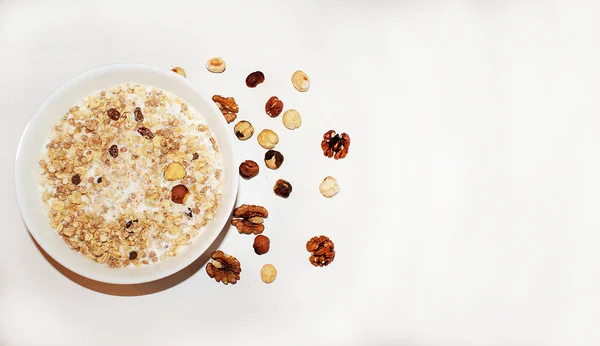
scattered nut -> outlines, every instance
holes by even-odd
[[[345,158],[348,152],[350,144],[350,138],[346,133],[342,133],[341,136],[334,131],[335,130],[330,130],[324,134],[322,144],[321,142],[321,147],[324,153],[324,155],[330,158],[333,157],[336,159],[341,159]]]
[[[167,167],[167,168],[164,173],[164,179],[168,181],[174,181],[179,180],[185,178],[187,174],[186,170],[184,166],[177,162],[171,162]]]
[[[307,74],[300,70],[298,70],[293,73],[291,80],[293,85],[298,91],[303,92],[307,91],[309,89],[310,85],[310,80]]]
[[[121,114],[120,113],[116,108],[111,108],[107,110],[107,114],[110,119],[114,121],[120,120],[119,119]]]
[[[225,61],[221,58],[219,57],[216,57],[209,59],[206,64],[206,67],[208,71],[215,73],[221,73],[225,71],[226,67]]]
[[[220,95],[215,95],[211,98],[216,104],[221,111],[227,122],[227,123],[231,123],[237,118],[237,114],[239,111],[239,107],[234,98],[232,97],[224,97]]]
[[[189,196],[189,191],[188,189],[185,185],[181,184],[177,185],[172,188],[172,194],[171,199],[174,203],[181,204],[185,204],[186,201]]]
[[[221,282],[226,285],[230,283],[235,285],[239,279],[240,281],[241,266],[240,262],[234,257],[225,253],[220,250],[217,250],[211,254],[211,260],[206,266],[206,271],[209,276],[219,282]]]
[[[275,194],[283,198],[288,198],[292,191],[292,185],[287,181],[282,179],[278,179],[274,187],[274,190]]]
[[[265,108],[266,114],[273,118],[279,116],[283,109],[284,105],[282,101],[277,98],[279,97],[273,96],[266,102]]]
[[[71,181],[74,185],[78,185],[81,181],[81,178],[79,174],[76,174],[72,176]]]
[[[282,154],[278,151],[274,150],[268,150],[265,154],[264,160],[267,167],[274,170],[279,168],[282,164],[284,160],[284,158]]]
[[[268,218],[268,211],[264,207],[260,206],[252,205],[248,205],[244,204],[234,210],[233,215],[232,225],[236,227],[239,233],[244,234],[261,234],[264,230],[264,226],[263,224],[264,218]]]
[[[265,264],[261,269],[261,279],[264,283],[269,284],[275,281],[275,280],[277,276],[277,271],[275,267],[271,264]]]
[[[340,188],[338,184],[336,179],[330,176],[327,176],[321,183],[319,187],[319,190],[322,195],[327,198],[331,198],[337,194],[340,190]]]
[[[248,219],[253,217],[257,217],[268,218],[268,211],[264,207],[255,205],[250,205],[244,204],[236,208],[233,212],[233,218],[243,218]]]
[[[242,162],[239,167],[239,173],[242,178],[246,179],[250,179],[258,175],[259,171],[259,167],[257,163],[251,160],[247,160],[243,162]]]
[[[119,149],[118,151],[118,146],[113,144],[109,148],[109,154],[114,158],[118,157]]]
[[[186,77],[186,75],[185,70],[181,67],[175,66],[177,67],[174,67],[170,70],[184,77]]]
[[[234,219],[233,221],[232,219],[232,225],[237,228],[238,232],[241,234],[261,234],[264,230],[264,225],[262,224],[256,224],[251,222],[247,220],[238,219]]]
[[[262,255],[268,252],[270,248],[270,239],[267,237],[263,235],[257,235],[254,240],[253,247],[256,254],[261,255]]]
[[[282,117],[282,121],[284,125],[287,129],[293,130],[298,128],[302,125],[302,120],[300,114],[297,110],[293,109],[290,109],[285,112],[284,113]]]
[[[260,84],[264,82],[265,78],[263,73],[260,71],[256,71],[254,72],[249,74],[246,79],[246,85],[251,88],[254,88]]]
[[[234,127],[234,132],[237,138],[240,140],[244,141],[252,137],[252,136],[254,132],[254,128],[250,122],[246,121],[239,121]]]
[[[321,267],[329,265],[333,261],[335,257],[334,243],[326,236],[322,235],[320,236],[316,236],[312,238],[307,242],[306,246],[306,250],[311,253],[309,260],[312,265]]]
[[[258,142],[263,148],[268,149],[273,149],[278,143],[279,139],[277,134],[273,131],[269,129],[265,129],[261,131],[257,137]]]
[[[152,139],[153,139],[155,135],[153,134],[151,130],[146,127],[141,127],[137,129],[138,133],[147,139],[151,140]]]
[[[143,122],[144,118],[144,116],[142,112],[140,107],[136,107],[134,110],[134,118],[136,122]]]

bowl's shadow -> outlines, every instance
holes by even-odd
[[[110,295],[123,296],[136,296],[152,294],[168,289],[186,280],[199,270],[204,267],[213,252],[217,250],[227,233],[231,222],[231,216],[219,234],[219,235],[206,251],[192,263],[183,269],[171,275],[161,279],[145,283],[124,285],[118,284],[110,284],[90,279],[80,275],[66,268],[55,260],[43,250],[31,235],[30,236],[36,247],[50,264],[59,272],[72,281],[84,287],[97,292]]]

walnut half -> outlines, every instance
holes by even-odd
[[[260,234],[264,231],[264,227],[263,223],[264,219],[268,217],[268,211],[264,207],[255,205],[248,205],[244,204],[234,210],[233,215],[232,225],[236,227],[239,233],[244,234]]]
[[[209,276],[219,282],[221,282],[226,285],[230,283],[233,285],[240,279],[241,265],[239,261],[234,257],[225,253],[220,250],[217,250],[211,254],[211,260],[206,266],[206,271]]]
[[[232,97],[224,97],[220,95],[213,95],[212,99],[218,107],[222,113],[228,123],[232,122],[237,118],[237,114],[239,111],[239,107],[234,98]]]

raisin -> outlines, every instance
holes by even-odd
[[[117,145],[115,145],[113,144],[109,149],[109,154],[114,158],[118,157],[119,150],[118,149]]]
[[[154,138],[154,134],[151,131],[151,130],[146,127],[141,127],[137,130],[138,132],[138,133],[147,139],[151,139],[150,140]]]
[[[74,185],[78,185],[81,181],[81,177],[77,174],[76,174],[72,176],[71,180]]]
[[[144,118],[144,116],[142,112],[140,107],[137,107],[134,109],[135,121],[139,122],[143,122]]]
[[[112,108],[107,111],[107,113],[108,117],[112,120],[117,121],[120,117],[121,114],[120,113],[116,108]]]
[[[132,220],[131,220],[127,221],[127,222],[125,226],[126,228],[130,228],[132,225]]]
[[[192,159],[193,160],[197,160],[199,158],[199,154],[198,153],[194,153]]]
[[[131,251],[129,254],[129,260],[135,260],[137,257],[137,252],[135,251]]]
[[[103,180],[102,177],[98,177],[97,179],[97,183],[102,183]]]
[[[188,216],[190,218],[192,218],[193,214],[191,208],[188,208],[188,212],[184,214],[186,214],[186,216]]]

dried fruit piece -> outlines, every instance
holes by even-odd
[[[242,162],[239,167],[239,173],[242,178],[246,179],[250,179],[258,175],[259,171],[259,167],[257,163],[251,160],[247,160],[243,162]]]
[[[292,76],[291,81],[293,85],[298,91],[303,92],[307,91],[309,89],[310,85],[310,80],[307,74],[301,70],[298,70],[294,72]]]
[[[292,186],[288,181],[281,179],[280,179],[275,183],[274,190],[275,194],[283,198],[288,198],[292,191]]]
[[[338,184],[336,179],[330,176],[327,176],[321,183],[319,187],[319,190],[322,195],[327,198],[331,198],[337,194],[340,190],[340,188]]]
[[[265,264],[261,269],[260,274],[261,272],[261,279],[264,283],[269,284],[275,281],[275,280],[277,276],[277,271],[275,267],[271,264]]]
[[[278,151],[274,150],[268,150],[265,154],[264,160],[267,167],[274,170],[279,168],[282,164],[284,160],[284,158],[282,154]]]
[[[114,158],[118,157],[119,149],[118,151],[118,146],[113,144],[109,148],[109,154]]]
[[[302,123],[302,120],[300,114],[297,110],[293,109],[290,109],[285,112],[284,113],[282,117],[282,121],[285,127],[291,130],[293,130],[300,127]]]
[[[269,129],[265,129],[261,131],[257,137],[258,142],[263,148],[268,149],[273,149],[278,143],[279,139],[277,134],[273,131]]]
[[[146,127],[141,127],[137,129],[138,133],[147,139],[151,140],[152,139],[154,138],[154,135],[151,130]]]
[[[186,77],[186,75],[185,70],[181,67],[175,66],[177,67],[174,67],[170,70],[184,77]]]
[[[108,108],[107,114],[110,119],[114,121],[117,121],[120,117],[121,114],[120,113],[116,108],[110,108],[109,110]]]
[[[138,254],[137,253],[136,251],[131,251],[129,254],[129,260],[134,260],[136,259]]]
[[[264,219],[268,217],[268,211],[264,207],[255,205],[248,205],[244,204],[234,210],[233,215],[232,225],[236,227],[239,233],[244,234],[259,234],[264,231],[264,227],[263,223]]]
[[[189,195],[189,191],[187,187],[185,185],[181,184],[177,185],[172,188],[172,194],[171,198],[174,203],[181,204],[185,204],[186,201]]]
[[[257,235],[254,240],[253,245],[254,250],[256,254],[261,255],[262,255],[268,252],[270,248],[270,239],[267,237],[263,235]]]
[[[221,282],[226,285],[230,283],[235,285],[239,279],[240,281],[241,267],[240,262],[234,257],[225,253],[220,250],[217,250],[211,254],[211,260],[206,266],[206,271],[209,276],[219,282]]]
[[[237,114],[239,111],[239,107],[234,98],[232,97],[224,97],[220,95],[213,95],[212,99],[218,107],[228,123],[232,122],[237,118]]]
[[[325,156],[329,157],[333,157],[336,159],[341,159],[345,158],[348,152],[350,144],[350,137],[345,133],[340,134],[342,135],[336,134],[335,130],[330,130],[324,134],[323,139],[321,146]]]
[[[324,267],[328,265],[334,260],[335,256],[334,243],[326,236],[322,235],[320,236],[316,236],[312,238],[307,242],[306,246],[306,250],[312,254],[309,258],[310,263],[314,266]]]
[[[273,96],[266,102],[265,109],[266,114],[273,118],[279,116],[283,109],[284,105],[282,101],[277,98],[279,97]]]
[[[181,164],[177,162],[171,162],[167,167],[167,168],[164,173],[164,179],[168,181],[174,181],[182,179],[186,177],[187,173],[185,167]]]
[[[140,107],[136,107],[134,110],[134,118],[136,122],[143,122],[144,118],[144,116],[142,112]]]
[[[265,78],[263,73],[260,71],[256,71],[254,72],[249,74],[246,79],[246,85],[251,88],[254,88],[260,84],[264,82]]]
[[[221,73],[225,71],[226,67],[225,61],[221,58],[219,57],[216,57],[209,59],[206,64],[206,67],[208,71],[215,73]]]
[[[78,185],[81,181],[81,178],[79,174],[76,174],[72,176],[71,181],[74,185]]]
[[[252,136],[254,132],[254,128],[250,122],[246,121],[241,121],[236,124],[234,128],[234,132],[237,138],[240,140],[244,141],[252,137]]]

